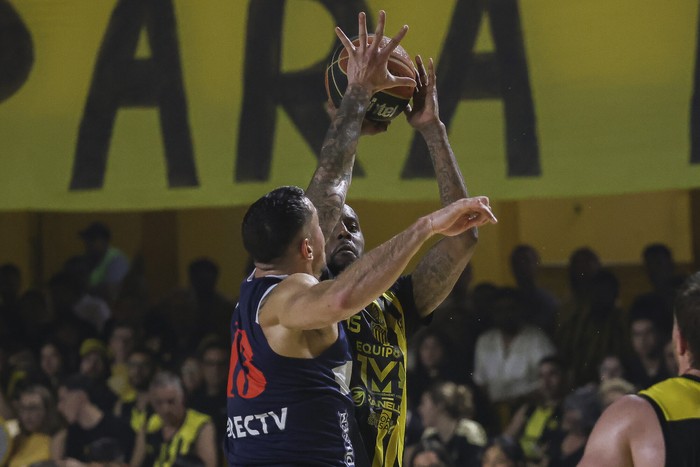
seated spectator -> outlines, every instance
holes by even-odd
[[[55,401],[50,391],[45,387],[37,385],[30,385],[19,390],[15,405],[15,409],[18,416],[20,432],[14,439],[12,443],[12,449],[9,457],[4,465],[8,467],[23,467],[36,462],[47,461],[51,459],[51,438],[61,427]]]
[[[127,372],[129,385],[133,390],[123,395],[117,403],[115,409],[115,415],[131,426],[134,433],[139,433],[145,426],[152,431],[159,428],[158,419],[152,416],[154,411],[150,403],[149,390],[150,384],[156,371],[156,363],[155,358],[151,352],[144,348],[134,350],[127,359]]]
[[[599,382],[602,383],[611,379],[619,379],[625,377],[625,371],[620,357],[616,355],[608,355],[604,357],[599,366]]]
[[[549,356],[542,359],[539,365],[539,385],[537,397],[534,403],[525,403],[516,413],[503,435],[519,442],[528,461],[533,462],[540,462],[543,456],[545,448],[553,438],[560,427],[562,415],[562,403],[568,388],[563,362],[555,356]]]
[[[82,342],[80,349],[80,359],[79,373],[87,377],[92,381],[91,396],[92,402],[105,412],[112,414],[118,397],[109,387],[107,383],[110,373],[110,364],[108,350],[104,343],[98,339],[90,338]]]
[[[222,447],[226,433],[227,409],[226,389],[228,378],[228,370],[230,350],[226,342],[221,341],[215,334],[201,341],[198,352],[202,373],[203,384],[193,393],[187,399],[191,408],[210,417],[215,426],[217,446]],[[224,452],[220,449],[220,459],[223,459]]]
[[[203,373],[200,360],[194,356],[186,356],[180,365],[180,375],[187,397],[200,391],[203,386]]]
[[[451,381],[461,383],[465,381],[467,375],[457,369],[454,359],[454,354],[451,343],[445,335],[436,329],[426,328],[416,337],[415,368],[408,374],[408,398],[416,407],[421,401],[422,394],[433,384],[440,381]]]
[[[548,467],[576,467],[583,456],[586,442],[601,412],[601,407],[596,389],[586,387],[577,390],[565,398],[563,406],[563,416],[561,429],[550,444],[546,454],[549,459]]]
[[[163,371],[155,376],[150,386],[150,398],[156,412],[156,416],[161,419],[162,429],[150,432],[143,430],[138,435],[133,457],[131,457],[130,467],[149,466],[172,466],[186,459],[198,458],[205,467],[215,467],[217,463],[217,455],[214,426],[209,416],[188,408],[185,404],[185,395],[181,381],[176,375]]]
[[[530,324],[542,330],[550,336],[554,334],[556,324],[557,312],[559,308],[559,302],[553,294],[537,285],[537,272],[540,262],[540,257],[536,250],[530,245],[519,245],[512,250],[511,257],[511,271],[523,300],[525,321]]]
[[[419,443],[408,459],[407,467],[459,467],[459,465],[452,462],[444,448],[440,443],[428,440],[424,440]]]
[[[603,269],[599,271],[590,279],[589,298],[589,305],[585,310],[571,316],[562,326],[561,331],[557,334],[562,357],[573,373],[573,386],[578,387],[596,381],[599,366],[604,356],[612,354],[621,355],[627,350],[627,328],[624,323],[622,310],[617,306],[617,302],[619,291],[619,283],[616,277],[611,271]]]
[[[640,391],[671,376],[665,365],[662,346],[663,342],[657,322],[658,309],[647,307],[644,302],[637,302],[630,311],[629,320],[630,333],[633,352],[631,358],[626,362],[625,369],[626,379],[636,386]]]
[[[55,435],[52,444],[52,458],[57,461],[72,459],[85,463],[90,461],[95,443],[105,438],[115,439],[127,457],[132,454],[134,443],[134,434],[128,425],[110,413],[102,410],[92,402],[92,396],[91,392],[94,385],[94,381],[82,374],[76,374],[69,377],[59,385],[58,409],[69,426]]]
[[[519,444],[506,437],[496,437],[486,446],[482,460],[481,467],[526,467],[525,457]]]
[[[50,389],[55,393],[61,380],[69,373],[68,368],[69,366],[67,353],[57,341],[49,340],[40,347],[39,354],[39,364],[44,377],[50,382]]]
[[[129,323],[123,321],[113,323],[110,327],[107,340],[108,344],[109,354],[111,358],[111,374],[108,380],[108,385],[113,392],[119,396],[123,396],[133,391],[128,382],[127,359],[135,347],[137,338],[137,331],[135,327]]]
[[[497,404],[501,431],[507,425],[513,410],[521,405],[524,399],[536,393],[538,385],[538,367],[542,358],[555,352],[553,345],[542,330],[523,323],[523,308],[519,293],[515,289],[503,288],[495,295],[492,307],[493,318],[496,328],[486,332],[479,337],[476,348],[474,382],[485,389],[491,401]]]
[[[443,445],[452,462],[458,466],[478,466],[482,449],[487,440],[486,433],[483,427],[472,419],[474,408],[471,391],[465,386],[456,384],[452,382],[441,382],[434,385],[423,394],[418,411],[425,429],[422,439],[438,442]]]
[[[634,394],[636,391],[635,387],[632,383],[620,378],[614,378],[604,381],[600,386],[598,391],[602,407],[602,410],[604,410],[617,400],[627,394]]]

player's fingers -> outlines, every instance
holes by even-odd
[[[431,84],[435,85],[436,83],[436,76],[433,58],[431,58],[433,57],[429,58],[428,70],[429,74],[429,78],[428,78]]]
[[[386,14],[384,10],[380,10],[378,17],[377,26],[375,30],[375,35],[373,40],[372,47],[376,49],[380,47],[384,34],[384,28],[385,24]]]
[[[403,25],[399,32],[395,36],[391,38],[383,49],[383,53],[388,55],[392,53],[403,39],[406,35],[409,29],[408,25]]]
[[[395,76],[392,75],[390,80],[391,84],[392,85],[387,87],[405,86],[409,86],[414,87],[417,85],[416,80],[413,79],[409,77],[405,77]]]
[[[355,47],[345,34],[340,27],[336,27],[335,30],[337,36],[341,42],[348,52],[353,52],[357,49]]]
[[[421,56],[417,54],[416,58],[417,70],[418,71],[417,75],[421,83],[421,84],[425,86],[429,84],[429,77],[426,71],[424,63]]]
[[[412,106],[409,104],[407,104],[404,110],[404,114],[405,112],[409,116],[412,111]]]
[[[358,46],[361,48],[365,48],[367,45],[367,34],[366,15],[364,12],[360,12],[358,16],[358,32],[359,30],[358,36],[359,42]]]

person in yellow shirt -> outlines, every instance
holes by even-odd
[[[7,467],[24,467],[36,462],[50,460],[50,454],[51,436],[61,427],[54,398],[48,389],[39,385],[32,385],[20,390],[16,403],[16,409],[18,417],[20,432],[13,440],[12,447],[7,463]]]

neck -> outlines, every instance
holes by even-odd
[[[449,442],[452,438],[456,429],[458,421],[444,416],[440,416],[437,421],[435,428],[442,443],[445,444]]]
[[[82,409],[78,415],[77,422],[78,425],[85,430],[93,429],[103,418],[104,414],[101,410],[91,403],[87,403]]]

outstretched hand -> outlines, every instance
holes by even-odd
[[[489,199],[484,196],[469,198],[463,198],[439,210],[434,212],[428,216],[431,226],[432,232],[447,236],[456,236],[474,227],[478,227],[487,223],[497,223],[498,221],[492,212],[489,203]]]
[[[415,73],[418,79],[417,85],[414,91],[413,100],[413,105],[406,106],[405,112],[408,123],[414,128],[419,131],[440,122],[439,115],[438,98],[436,86],[436,78],[433,59],[429,59],[428,69],[427,73],[421,55],[416,55],[416,68]]]
[[[395,76],[388,71],[387,65],[390,55],[406,34],[409,26],[404,25],[395,36],[383,44],[386,13],[382,10],[380,12],[373,40],[369,43],[368,38],[365,13],[361,12],[358,16],[358,23],[359,35],[355,46],[340,28],[336,26],[336,33],[348,53],[347,75],[348,79],[348,87],[353,84],[358,84],[366,88],[373,94],[384,89],[400,86],[415,86],[416,82],[412,78]]]

